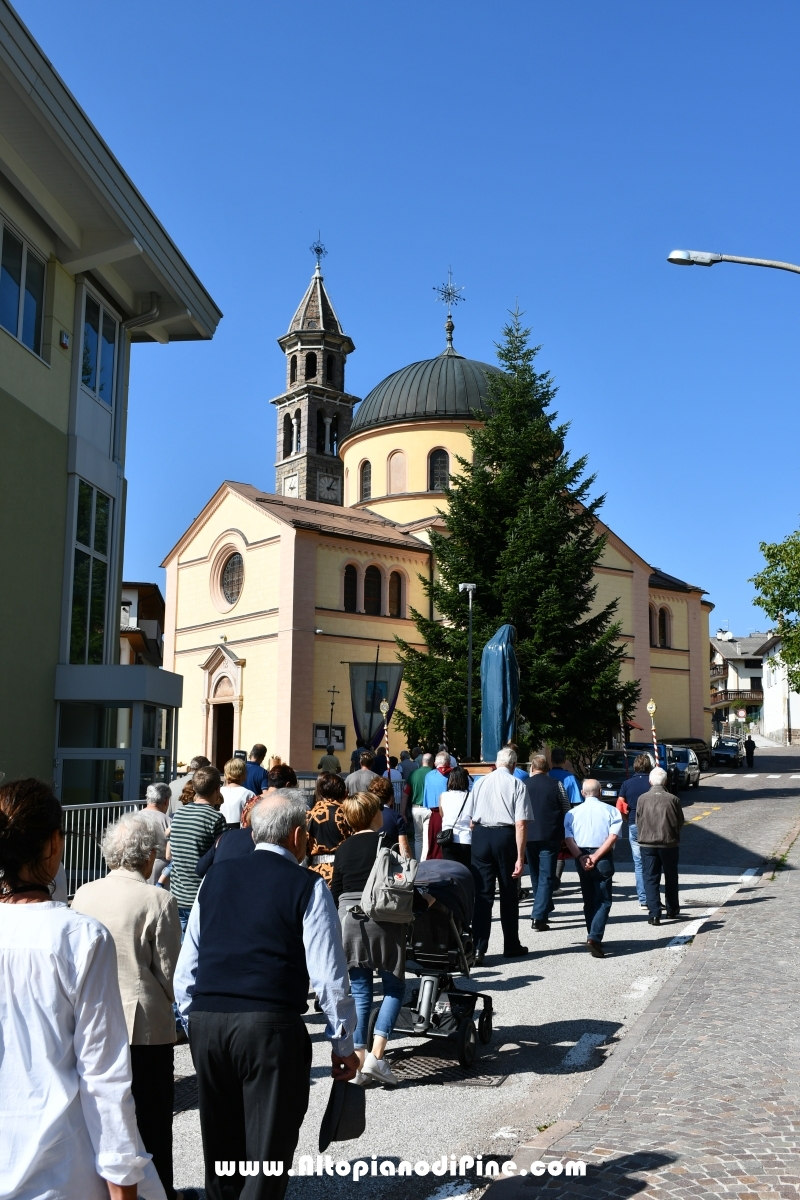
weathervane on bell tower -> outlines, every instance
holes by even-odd
[[[464,288],[453,283],[452,270],[449,266],[448,271],[448,281],[444,284],[432,288],[437,294],[437,299],[447,306],[447,318],[445,326],[447,345],[444,354],[457,354],[453,344],[453,338],[454,324],[452,320],[452,307],[466,298],[459,293],[463,292]]]
[[[321,241],[320,231],[318,232],[318,236],[316,240],[309,248],[316,258],[316,263],[317,273],[319,273],[322,259],[327,256],[327,249]]]

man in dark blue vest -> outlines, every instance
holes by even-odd
[[[306,852],[306,804],[301,792],[285,789],[265,797],[252,811],[251,823],[255,852],[213,863],[204,878],[190,916],[175,976],[175,997],[182,1013],[188,1016],[191,1051],[196,1068],[207,1200],[278,1200],[282,1197],[310,1095],[311,1042],[303,1021],[310,984],[327,1019],[326,1034],[332,1041],[332,1076],[338,1080],[353,1079],[359,1064],[352,1045],[356,1019],[336,909],[325,881],[300,866]],[[236,1165],[232,1175],[217,1175],[217,1164]],[[239,1162],[259,1171],[246,1178],[239,1174]]]
[[[532,911],[532,928],[539,932],[549,931],[548,917],[554,906],[553,900],[558,856],[564,836],[564,816],[570,807],[566,791],[559,781],[549,776],[546,756],[537,753],[531,760],[531,775],[524,781],[534,815],[528,826],[527,857],[531,879]]]

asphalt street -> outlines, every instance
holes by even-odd
[[[380,1158],[431,1162],[445,1154],[510,1158],[521,1143],[552,1123],[582,1089],[675,970],[702,921],[771,855],[800,815],[800,750],[762,745],[753,769],[705,776],[699,788],[681,794],[687,820],[681,844],[681,919],[652,928],[637,902],[628,843],[617,846],[613,909],[606,934],[606,959],[593,959],[584,948],[586,935],[574,866],[567,866],[550,933],[537,933],[530,928],[530,901],[522,902],[520,929],[530,952],[524,959],[505,961],[499,955],[502,944],[496,919],[486,965],[458,986],[492,994],[495,1010],[494,1037],[471,1072],[460,1069],[450,1046],[425,1039],[392,1039],[388,1055],[402,1081],[398,1089],[369,1088],[367,1098],[367,1130],[359,1140],[331,1145],[328,1153],[341,1160]],[[176,1186],[202,1187],[203,1169],[191,1058],[185,1046],[176,1052],[177,1106],[174,1129]],[[328,1046],[321,1017],[311,1011],[306,1018],[314,1046],[311,1098],[296,1155],[316,1155],[318,1133],[330,1086]],[[354,1186],[384,1198],[449,1196],[467,1192],[478,1180],[443,1180],[432,1177],[366,1178]],[[288,1192],[289,1200],[312,1199],[354,1188],[350,1177],[292,1178]]]

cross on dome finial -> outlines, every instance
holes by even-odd
[[[316,240],[309,248],[312,253],[316,256],[316,264],[317,272],[319,272],[321,261],[328,253],[324,245],[321,241],[320,233],[318,230],[318,236]]]
[[[437,294],[437,299],[447,306],[447,318],[445,326],[447,345],[444,353],[456,354],[453,344],[453,338],[454,324],[452,320],[452,307],[466,298],[459,293],[463,292],[464,288],[453,283],[451,266],[449,267],[447,283],[432,288]]]

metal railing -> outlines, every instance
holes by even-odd
[[[68,892],[70,899],[81,885],[104,876],[108,872],[101,850],[102,837],[107,826],[115,821],[124,813],[138,810],[143,806],[141,801],[105,802],[63,806],[63,824],[65,839],[63,863],[67,879]]]
[[[760,706],[763,702],[763,692],[760,690],[720,690],[711,692],[711,705],[716,705],[741,702],[745,705],[756,706]]]

